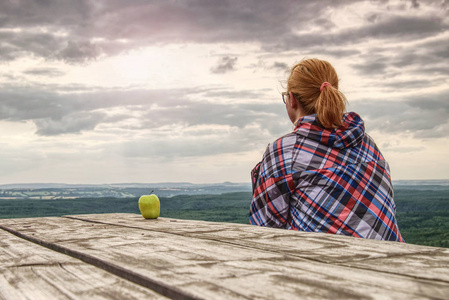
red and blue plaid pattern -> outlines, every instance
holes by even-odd
[[[388,164],[369,135],[365,133],[363,120],[355,113],[346,113],[344,117],[342,126],[336,129],[324,129],[316,119],[316,114],[301,118],[293,132],[280,138],[268,146],[261,163],[252,171],[253,183],[253,198],[250,211],[250,224],[306,231],[331,233],[366,238],[404,242],[398,228],[395,213],[395,204],[393,198],[393,191]]]

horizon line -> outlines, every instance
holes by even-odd
[[[227,184],[231,184],[242,185],[251,184],[251,181],[239,182],[224,181],[222,182],[198,183],[189,182],[185,181],[165,181],[161,182],[127,182],[105,183],[75,183],[53,182],[37,182],[15,183],[0,183],[0,187],[2,186],[19,185],[23,186],[30,185],[59,185],[82,186],[91,186],[108,185],[112,186],[117,185],[158,185],[169,184],[171,185],[176,184],[199,185],[206,185]],[[424,182],[445,181],[449,181],[449,177],[444,179],[402,179],[392,180],[392,182]]]

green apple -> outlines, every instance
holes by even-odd
[[[149,195],[144,195],[140,197],[138,203],[140,211],[142,215],[145,219],[156,219],[159,217],[160,213],[160,202],[158,197],[151,192]]]

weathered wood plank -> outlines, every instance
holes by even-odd
[[[449,282],[449,249],[391,242],[361,239],[328,234],[299,232],[230,223],[219,223],[185,220],[177,220],[161,218],[156,221],[150,220],[144,220],[140,215],[128,214],[124,222],[125,215],[92,215],[70,216],[72,218],[88,221],[162,232],[197,238],[220,241],[238,245],[316,261],[392,273],[423,279]]]
[[[85,221],[66,218],[49,218],[13,220],[0,220],[0,224],[29,236],[33,235],[47,242],[78,251],[136,273],[149,279],[162,281],[168,285],[202,298],[211,299],[282,299],[300,297],[315,299],[328,298],[340,299],[387,298],[421,298],[432,297],[444,300],[449,293],[449,283],[443,278],[438,281],[408,274],[398,274],[396,270],[366,269],[370,264],[363,264],[364,260],[393,258],[397,255],[417,255],[425,251],[430,254],[446,255],[439,248],[415,247],[410,245],[362,240],[319,234],[302,233],[234,224],[162,219],[154,220],[143,220],[140,215],[126,214],[76,216]],[[362,267],[345,265],[358,262]],[[374,256],[368,256],[363,252],[376,252]],[[346,254],[347,250],[351,255],[359,255],[356,259]],[[386,251],[379,250],[380,245],[387,247]],[[328,258],[317,259],[320,253]],[[447,276],[447,272],[441,271],[442,275]],[[344,257],[338,260],[338,254]]]
[[[24,240],[0,229],[0,299],[115,299],[167,299],[159,294],[104,271],[63,254],[55,252]]]

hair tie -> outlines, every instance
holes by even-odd
[[[320,92],[322,92],[322,91],[325,86],[329,86],[332,87],[332,85],[328,82],[323,82],[320,88]]]

